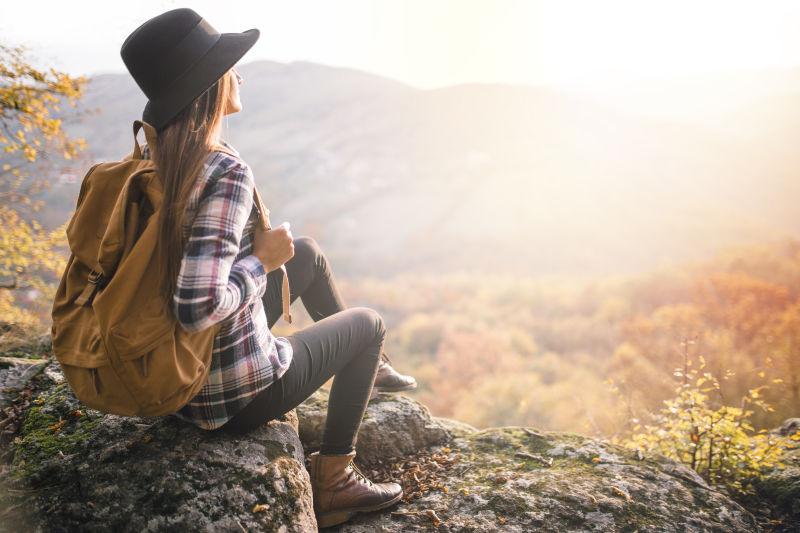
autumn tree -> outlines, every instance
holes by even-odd
[[[53,68],[42,70],[30,65],[27,48],[23,46],[11,47],[0,44],[0,328],[0,342],[7,344],[11,337],[42,332],[55,289],[54,279],[58,279],[65,265],[65,254],[56,251],[65,245],[65,230],[67,222],[54,230],[47,230],[36,220],[44,202],[36,197],[50,186],[45,163],[72,159],[87,146],[83,138],[70,139],[62,128],[62,119],[57,116],[64,101],[75,107],[82,95],[87,79],[82,76],[75,78]]]

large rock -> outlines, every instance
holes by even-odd
[[[790,437],[799,432],[800,432],[800,418],[789,418],[784,421],[782,425],[772,430],[770,433],[775,434],[782,436],[786,436]]]
[[[135,418],[106,415],[84,407],[76,400],[60,372],[51,370],[41,376],[43,389],[26,414],[19,436],[15,439],[12,476],[6,480],[7,486],[21,492],[20,501],[5,502],[16,511],[2,522],[4,530],[19,531],[37,528],[46,531],[271,531],[304,532],[317,530],[309,481],[295,420],[273,421],[241,437],[202,430],[172,417]]]
[[[786,465],[781,468],[774,468],[762,479],[756,483],[756,498],[752,505],[759,508],[762,514],[772,522],[774,531],[779,532],[800,531],[800,447],[796,447],[784,453],[781,461]],[[793,437],[800,444],[800,418],[787,419],[780,427],[774,429],[771,433],[786,437]]]
[[[348,533],[429,531],[438,525],[438,531],[488,532],[573,531],[706,532],[758,532],[759,526],[751,514],[726,496],[710,487],[692,470],[661,457],[641,457],[626,448],[569,433],[543,432],[521,427],[488,428],[456,437],[448,446],[433,446],[432,456],[438,459],[437,476],[441,486],[412,501],[405,501],[390,513],[357,515],[339,530]]]
[[[48,364],[48,360],[38,358],[34,359],[4,356],[0,356],[0,396],[0,410],[7,408],[13,404],[14,392],[23,388],[37,375],[41,373]]]
[[[414,400],[404,396],[387,393],[379,393],[368,405],[358,432],[356,444],[357,461],[364,465],[368,465],[409,456],[435,445],[449,441],[453,435],[443,424],[432,418],[428,408]],[[327,412],[329,391],[321,388],[297,407],[300,437],[307,449],[316,449],[320,448]]]
[[[440,424],[450,431],[453,436],[463,436],[477,432],[479,430],[470,424],[460,421],[443,417],[433,417],[433,420]]]
[[[301,419],[273,421],[243,437],[204,431],[173,418],[123,418],[87,410],[76,401],[54,362],[15,369],[4,382],[0,365],[0,383],[35,383],[34,400],[24,407],[13,394],[6,397],[24,415],[21,427],[7,449],[13,457],[9,471],[0,477],[0,531],[316,531],[310,486],[302,449],[318,447],[327,407],[327,390],[319,391],[297,408]],[[707,485],[693,470],[659,456],[642,456],[633,451],[601,441],[569,433],[545,432],[519,427],[478,429],[454,420],[432,417],[425,406],[401,395],[381,394],[369,404],[357,439],[358,463],[369,466],[374,481],[399,480],[406,492],[401,503],[382,511],[357,515],[337,529],[344,532],[402,531],[526,531],[759,531],[753,516],[734,501]]]

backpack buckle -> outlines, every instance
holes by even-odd
[[[108,284],[109,280],[104,276],[102,272],[99,272],[92,270],[88,277],[88,282],[92,284],[97,286],[97,288],[104,288]]]
[[[92,270],[91,271],[88,277],[88,283],[84,288],[80,295],[75,300],[76,305],[85,306],[90,306],[98,290],[103,288],[108,284],[109,280],[100,272]]]

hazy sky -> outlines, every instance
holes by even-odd
[[[7,44],[27,44],[41,61],[76,75],[126,71],[118,51],[125,37],[142,22],[164,11],[184,6],[193,8],[221,32],[236,32],[255,27],[261,31],[261,38],[242,60],[242,64],[259,58],[280,61],[302,60],[355,68],[391,77],[423,89],[466,82],[569,83],[590,81],[617,82],[639,77],[663,77],[724,70],[800,65],[800,1],[655,1],[485,0],[384,0],[198,1],[138,0],[134,2],[87,0],[76,2],[28,0],[0,3],[0,39]]]

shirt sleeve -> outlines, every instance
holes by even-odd
[[[266,292],[267,273],[260,259],[252,254],[234,261],[239,252],[243,232],[253,205],[254,178],[248,165],[238,161],[226,169],[209,184],[210,189],[198,205],[190,234],[186,243],[173,300],[175,316],[186,331],[198,331],[203,330],[242,310]]]

